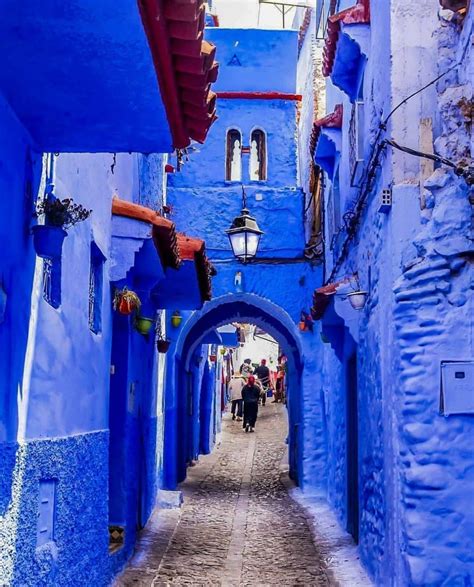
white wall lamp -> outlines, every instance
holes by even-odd
[[[357,272],[352,276],[344,280],[344,284],[340,289],[345,289],[345,286],[349,285],[352,289],[352,291],[338,291],[335,295],[341,296],[344,300],[348,299],[353,309],[358,310],[362,310],[365,306],[368,296],[368,292],[362,289],[361,290]],[[356,281],[355,282],[355,287],[351,284],[352,280]]]
[[[358,290],[347,294],[347,297],[353,309],[358,310],[362,310],[365,306],[368,295],[368,291]]]

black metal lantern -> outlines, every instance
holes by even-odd
[[[241,214],[234,219],[230,229],[226,230],[234,255],[237,259],[245,263],[254,258],[256,255],[259,244],[260,238],[263,233],[259,228],[255,219],[251,216],[246,204],[246,196],[244,188],[242,186],[242,209]]]

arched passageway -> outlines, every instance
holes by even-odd
[[[244,322],[256,325],[267,332],[278,341],[288,360],[288,388],[287,392],[288,416],[289,471],[293,480],[298,483],[301,473],[301,463],[302,431],[301,422],[302,406],[301,381],[303,370],[303,358],[293,322],[285,311],[271,302],[256,295],[243,293],[220,297],[207,304],[204,309],[193,314],[184,327],[177,343],[175,361],[173,366],[174,372],[169,374],[168,383],[174,382],[173,398],[169,397],[167,402],[165,425],[164,483],[166,488],[173,489],[185,478],[187,465],[202,450],[202,436],[195,426],[196,416],[196,400],[193,396],[196,392],[195,377],[198,367],[193,360],[197,351],[209,335],[217,328],[230,322]],[[208,423],[201,422],[202,426],[208,428]]]

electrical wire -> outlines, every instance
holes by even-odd
[[[396,142],[387,140],[382,140],[382,135],[387,129],[387,124],[396,111],[413,98],[425,90],[456,69],[462,62],[464,57],[465,51],[459,61],[418,90],[411,94],[397,105],[379,125],[378,131],[373,144],[365,174],[362,181],[358,199],[352,211],[353,214],[349,221],[345,222],[345,226],[341,227],[335,236],[337,236],[344,230],[346,230],[347,235],[342,245],[340,253],[331,271],[329,278],[325,280],[325,284],[330,283],[334,278],[341,267],[349,251],[349,245],[357,234],[357,230],[361,220],[361,215],[366,202],[372,191],[373,183],[380,165],[380,160],[383,152],[388,144],[396,148],[400,147]],[[451,162],[449,162],[450,166],[458,167]],[[461,175],[465,176],[466,169]],[[411,152],[420,156],[418,152]],[[469,182],[469,178],[465,180]],[[467,173],[472,176],[470,172]]]
[[[464,178],[469,185],[474,185],[474,171],[469,170],[468,168],[464,168],[447,159],[440,156],[434,153],[432,154],[419,151],[412,148],[400,145],[392,139],[386,139],[385,143],[390,145],[394,148],[406,153],[419,157],[428,159],[445,165],[453,168],[456,175]]]
[[[381,126],[385,131],[387,123],[390,119],[400,107],[401,107],[414,97],[436,83],[460,65],[462,61],[462,58],[461,60],[449,68],[441,74],[424,86],[410,95],[398,104],[389,114],[381,124]]]

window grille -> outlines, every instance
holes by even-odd
[[[42,286],[44,299],[48,304],[57,309],[61,303],[61,259],[53,259],[45,258],[43,261],[43,281]]]
[[[103,269],[104,257],[94,241],[91,245],[90,263],[89,284],[89,327],[91,331],[97,334],[101,332],[102,305],[103,289]]]

